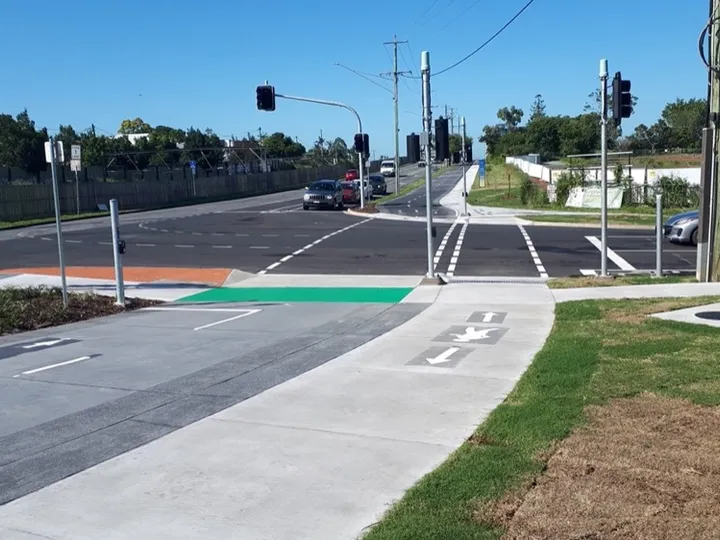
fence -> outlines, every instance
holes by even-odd
[[[191,173],[180,171],[170,171],[166,174],[156,174],[152,180],[145,175],[145,181],[122,180],[110,181],[85,181],[82,176],[76,186],[74,176],[64,175],[67,181],[59,183],[60,206],[62,214],[75,213],[78,194],[81,212],[97,211],[97,204],[107,204],[110,199],[117,199],[122,210],[157,208],[189,203],[239,198],[301,188],[318,179],[325,178],[338,178],[348,169],[344,164],[310,169],[297,169],[262,173],[236,174],[230,169],[218,170],[207,176],[202,172],[194,180]],[[38,184],[0,185],[0,221],[8,221],[52,217],[54,212],[52,183],[48,182]]]

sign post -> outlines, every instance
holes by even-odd
[[[55,211],[57,239],[58,243],[59,266],[60,272],[63,302],[64,307],[67,308],[69,303],[67,287],[66,272],[64,258],[63,241],[61,221],[59,190],[57,176],[57,162],[64,163],[64,151],[62,143],[55,140],[54,137],[50,137],[49,141],[45,143],[45,149],[46,161],[51,164],[53,192]]]
[[[117,199],[111,199],[110,204],[111,229],[113,244],[113,249],[114,267],[116,283],[116,305],[125,306],[125,301],[124,289],[123,268],[121,254],[121,241],[119,235],[119,208]]]
[[[192,174],[192,182],[193,196],[196,196],[196,172],[197,164],[195,160],[191,160],[189,164]]]
[[[78,176],[81,168],[81,145],[71,145],[71,161],[70,163],[71,169],[75,174],[76,205],[76,214],[79,215],[80,213],[80,203],[79,184],[79,180]]]

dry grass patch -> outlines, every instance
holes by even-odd
[[[548,288],[554,289],[624,286],[629,285],[646,285],[684,283],[696,283],[697,280],[694,275],[679,275],[665,276],[658,278],[648,275],[637,275],[633,276],[620,276],[600,277],[584,276],[561,278],[552,278],[547,281]]]
[[[615,400],[606,407],[589,407],[590,423],[566,439],[548,463],[546,471],[528,492],[507,525],[506,540],[637,539],[718,539],[720,521],[720,409],[697,406],[688,401],[646,394],[636,398]],[[501,515],[508,513],[508,504],[504,502],[497,508]]]

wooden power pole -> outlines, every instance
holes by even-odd
[[[718,217],[718,203],[720,199],[718,195],[718,151],[720,144],[720,94],[720,35],[720,0],[712,0],[710,18],[711,27],[709,32],[710,42],[708,62],[711,66],[710,77],[709,127],[713,129],[711,148],[705,150],[711,152],[712,158],[705,161],[711,168],[710,181],[705,184],[703,191],[708,191],[709,205],[707,216],[709,237],[708,242],[709,251],[707,255],[710,263],[708,276],[710,281],[720,281],[720,221]]]

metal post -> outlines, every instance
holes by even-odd
[[[120,251],[119,224],[119,219],[118,202],[115,198],[110,201],[110,211],[112,238],[114,265],[116,285],[116,304],[124,306],[125,304],[124,285],[122,261]]]
[[[76,168],[75,173],[75,179],[76,201],[76,214],[80,216],[80,203],[79,184],[78,171]]]
[[[601,104],[601,276],[605,277],[608,275],[607,266],[607,187],[607,91],[608,63],[606,59],[600,60],[600,82]]]
[[[467,190],[467,184],[465,164],[466,164],[467,158],[465,143],[466,133],[466,128],[465,117],[460,117],[461,127],[461,159],[462,163],[463,185],[464,211],[464,216],[469,216],[467,205],[467,199],[468,195]]]
[[[427,246],[427,277],[430,278],[434,277],[432,223],[432,202],[431,183],[432,177],[430,153],[430,135],[432,127],[431,97],[429,52],[423,51],[421,55],[422,89],[425,154],[425,186],[426,190]]]
[[[361,195],[360,199],[361,203],[360,208],[364,209],[365,196],[364,175],[364,169],[363,165],[364,157],[363,153],[359,152],[358,154],[359,168],[358,172],[359,174]],[[360,127],[358,132],[363,135]]]
[[[708,282],[710,277],[708,270],[709,252],[712,217],[711,206],[713,186],[712,180],[714,157],[713,153],[714,135],[714,128],[705,127],[702,132],[702,154],[700,188],[700,203],[696,268],[696,279],[700,282]]]
[[[195,167],[191,167],[192,177],[192,182],[193,196],[197,196],[196,189],[196,169]]]
[[[662,277],[663,273],[662,267],[663,235],[663,222],[662,199],[662,193],[658,192],[656,195],[656,277]]]
[[[69,303],[67,286],[65,262],[64,261],[64,250],[62,230],[58,182],[56,160],[57,162],[56,143],[54,137],[49,137],[50,146],[51,166],[54,203],[55,207],[56,227],[58,247],[60,273],[63,303],[64,307],[67,308]]]

